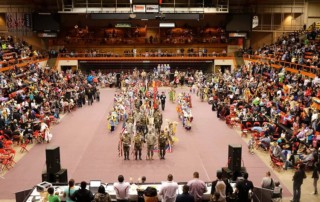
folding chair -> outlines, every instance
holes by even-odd
[[[28,140],[24,140],[26,141],[20,145],[20,152],[23,153],[24,151],[28,152],[27,145],[29,144],[30,140],[26,139]]]

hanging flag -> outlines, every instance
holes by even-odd
[[[252,24],[252,28],[256,28],[259,24],[259,20],[258,16],[253,16]]]

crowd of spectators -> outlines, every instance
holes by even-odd
[[[30,142],[32,143],[34,139],[39,142],[49,141],[51,137],[47,137],[47,131],[51,124],[59,122],[60,114],[70,112],[87,104],[90,105],[99,98],[99,93],[98,86],[101,84],[99,80],[103,81],[104,76],[100,73],[94,73],[87,75],[79,71],[72,72],[71,70],[64,71],[59,72],[48,67],[41,66],[41,63],[34,63],[25,68],[15,68],[11,70],[0,73],[1,94],[0,119],[0,130],[1,154],[12,148],[12,143],[16,142],[18,143]]]
[[[29,44],[23,40],[17,39],[13,37],[10,35],[6,36],[8,37],[2,36],[0,36],[0,63],[1,67],[3,67],[19,63],[19,60],[23,60],[29,58],[38,57],[42,57],[43,54],[40,51],[36,50]]]
[[[83,201],[106,202],[111,202],[111,195],[115,195],[116,201],[121,202],[129,202],[132,198],[131,196],[134,192],[137,197],[137,202],[158,202],[160,198],[162,202],[200,202],[204,200],[208,200],[217,202],[236,201],[242,202],[250,200],[254,187],[253,183],[248,178],[248,173],[243,173],[236,181],[232,182],[225,178],[222,171],[218,170],[216,174],[217,179],[210,183],[206,183],[199,178],[199,172],[193,172],[193,179],[190,180],[181,187],[175,182],[172,174],[168,175],[166,180],[157,188],[152,184],[146,182],[146,177],[144,176],[135,184],[133,181],[127,182],[123,175],[119,175],[117,180],[107,192],[105,186],[101,184],[98,188],[97,192],[87,188],[87,182],[83,181],[80,184],[80,188],[76,189],[74,180],[70,179],[67,188],[61,192],[54,192],[53,188],[48,188],[48,197],[50,202],[59,202],[60,198],[59,195],[65,197],[67,201]],[[275,182],[280,189],[278,182]]]
[[[226,118],[226,122],[230,124],[235,120],[240,121],[242,130],[249,127],[255,132],[254,137],[258,145],[267,150],[271,149],[273,155],[285,162],[290,159],[291,155],[299,154],[298,162],[294,162],[293,167],[298,163],[305,163],[311,166],[318,160],[317,152],[319,145],[320,120],[318,116],[317,97],[319,98],[319,87],[317,78],[313,80],[300,74],[293,74],[280,70],[276,70],[267,64],[261,63],[250,63],[239,68],[233,73],[228,72],[206,76],[205,81],[199,84],[201,88],[209,88],[214,100],[212,107],[213,110],[217,110],[217,116],[221,118]]]
[[[288,34],[284,34],[280,37],[279,37],[275,43],[266,45],[254,51],[250,48],[245,51],[249,54],[259,55],[259,56],[272,58],[272,60],[275,60],[289,62],[296,64],[311,66],[320,67],[319,54],[319,49],[320,43],[317,39],[318,33],[319,35],[319,31],[315,26],[311,31],[306,30],[302,30],[294,32]]]

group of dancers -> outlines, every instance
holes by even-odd
[[[164,104],[162,101],[161,96],[163,97],[164,92],[161,94],[158,93],[157,82],[146,82],[143,77],[140,77],[136,80],[130,79],[123,83],[120,90],[115,94],[113,107],[109,113],[107,118],[108,122],[108,130],[112,133],[118,125],[122,122],[121,127],[121,131],[119,139],[118,150],[119,156],[124,156],[124,160],[129,160],[132,154],[136,160],[142,160],[142,151],[145,144],[147,148],[146,160],[153,160],[154,152],[159,152],[160,159],[165,159],[166,151],[172,151],[173,143],[178,140],[175,136],[177,123],[169,120],[163,120],[162,110],[164,110]]]

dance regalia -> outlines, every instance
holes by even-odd
[[[169,92],[169,98],[171,102],[175,102],[176,98],[175,99],[176,94],[175,96],[176,93],[174,89],[171,89]]]

